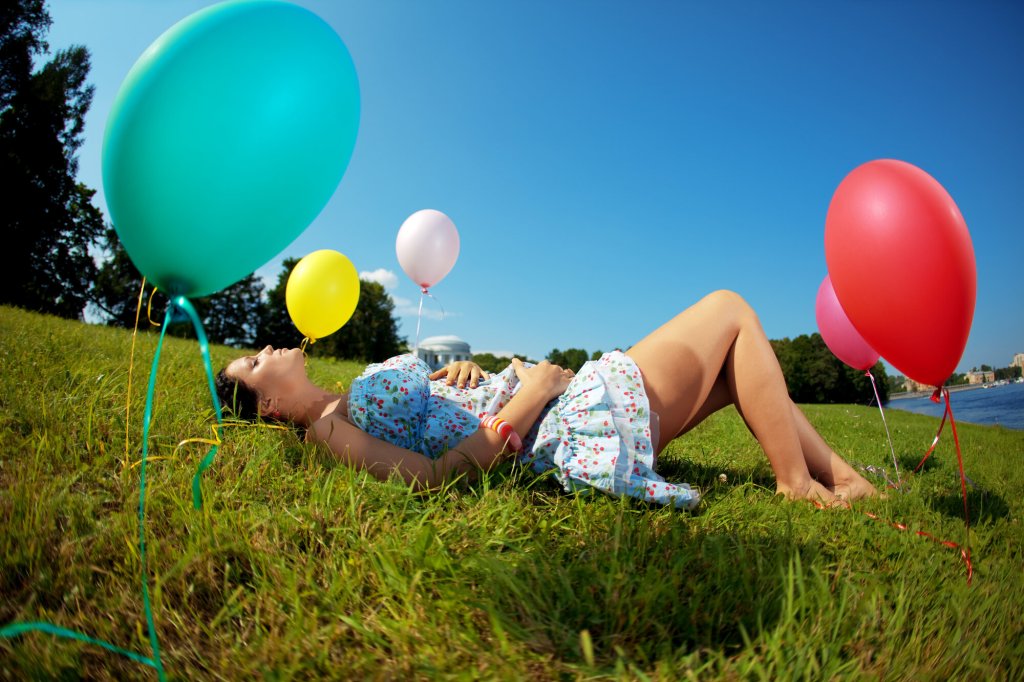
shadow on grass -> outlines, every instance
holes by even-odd
[[[968,487],[967,504],[970,521],[972,525],[983,524],[1006,518],[1010,515],[1009,505],[1000,495],[981,489],[972,489]],[[935,510],[947,516],[964,519],[964,499],[962,493],[958,491],[932,497],[929,505]]]
[[[899,460],[901,471],[912,472],[921,462],[924,452],[920,453],[904,453],[899,456]],[[933,454],[922,465],[918,473],[928,472],[938,468],[940,464]]]
[[[704,496],[712,489],[722,487],[719,476],[725,473],[728,487],[744,483],[752,483],[770,490],[775,490],[775,477],[768,466],[740,467],[709,466],[684,459],[658,460],[657,471],[666,481],[686,484],[699,489]],[[556,496],[566,494],[552,471],[538,476],[526,467],[513,466],[495,469],[487,475],[490,487],[509,484]],[[647,503],[629,498],[624,501],[635,509],[659,509],[660,505]],[[469,489],[479,489],[483,487],[482,479],[465,485]],[[549,503],[545,497],[536,497],[535,504],[545,505]],[[586,497],[589,491],[584,490],[576,494]],[[599,496],[604,494],[594,490],[591,494]],[[700,508],[690,513],[700,514]]]
[[[657,527],[642,515],[621,514],[617,523],[596,523],[590,535],[574,535],[570,539],[551,537],[546,551],[492,558],[477,564],[480,584],[489,586],[481,604],[500,628],[536,653],[579,665],[592,656],[596,666],[607,666],[622,658],[644,666],[675,655],[677,651],[715,650],[727,657],[744,647],[744,635],[771,630],[784,615],[787,570],[806,574],[814,561],[814,550],[783,536],[761,532],[697,533],[684,523]]]
[[[685,458],[663,458],[657,462],[657,473],[672,482],[685,482],[706,491],[719,484],[719,476],[724,473],[729,484],[748,482],[773,490],[777,482],[768,464],[751,467],[729,467],[718,465],[711,466]]]

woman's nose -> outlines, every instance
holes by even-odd
[[[271,345],[267,345],[261,352],[263,354],[268,354],[273,352],[273,348]]]

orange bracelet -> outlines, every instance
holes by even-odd
[[[521,452],[523,448],[521,439],[511,424],[495,415],[489,415],[480,420],[480,428],[487,428],[493,430],[508,443],[513,452]]]

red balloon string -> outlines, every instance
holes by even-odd
[[[947,415],[952,414],[948,407],[948,399],[947,401],[947,409],[944,410],[941,422],[931,445],[919,463],[914,469],[914,473],[918,473],[925,462],[931,455],[939,442],[940,436],[945,426]],[[937,403],[942,389],[940,388],[935,391],[931,397],[932,401]]]
[[[942,390],[953,435],[958,462],[962,494],[965,523],[965,538],[964,547],[966,552],[965,559],[970,566],[969,522],[969,515],[967,497],[967,486],[961,449],[951,406],[948,389],[943,388]],[[968,584],[970,584],[971,571],[968,572]]]
[[[913,472],[917,473],[934,451],[938,443],[948,417],[953,435],[959,468],[965,525],[965,541],[963,547],[949,541],[941,540],[921,531],[914,531],[919,535],[932,539],[946,546],[959,549],[967,567],[967,581],[970,585],[973,572],[969,541],[969,512],[967,498],[967,478],[964,471],[962,454],[950,401],[948,388],[941,387],[936,389],[931,398],[935,403],[944,398],[945,406],[942,419],[932,443],[923,457]],[[886,522],[902,531],[907,529],[905,525]],[[866,512],[868,516],[877,520],[882,520]]]
[[[912,531],[917,535],[934,541],[944,546],[959,550],[961,557],[965,563],[967,574],[967,584],[971,585],[973,574],[973,565],[971,559],[969,547],[966,549],[951,541],[941,539],[924,531],[918,530]],[[885,523],[896,529],[904,531],[910,530],[906,524],[888,521],[877,516],[867,511],[863,511],[864,514],[873,520]]]

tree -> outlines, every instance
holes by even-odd
[[[355,311],[349,321],[339,330],[316,344],[318,353],[338,358],[353,359],[369,362],[379,362],[400,353],[406,341],[398,335],[398,324],[392,314],[394,303],[380,283],[369,281],[361,281],[359,300]]]
[[[951,386],[969,384],[969,379],[965,373],[953,373],[947,381],[945,385]]]
[[[123,248],[114,229],[107,227],[102,245],[105,258],[92,285],[90,303],[97,309],[108,325],[129,328],[134,326],[136,319],[138,298],[142,283],[142,277]]]
[[[81,144],[85,116],[92,101],[93,87],[85,83],[90,69],[89,51],[80,45],[59,51],[36,72],[31,71],[33,60],[48,50],[44,37],[52,21],[42,0],[16,0],[4,3],[0,16],[0,172],[5,193],[0,219],[0,229],[6,238],[6,263],[0,288],[0,302],[78,319],[84,311],[97,270],[88,248],[103,235],[103,216],[92,203],[94,191],[77,182],[77,151]]]
[[[210,296],[191,300],[210,342],[245,347],[253,345],[266,317],[263,299],[263,283],[253,273],[229,287]],[[142,277],[120,242],[115,230],[108,227],[103,244],[106,258],[99,270],[91,291],[90,303],[98,309],[108,325],[130,328],[135,324]],[[178,321],[168,329],[168,334],[192,339],[195,335],[191,322]],[[157,296],[161,310],[166,303],[162,296]],[[146,320],[146,312],[142,311],[140,320]]]
[[[800,403],[849,403],[872,404],[875,400],[870,378],[861,370],[854,369],[844,364],[833,355],[818,332],[810,335],[802,335],[793,339],[771,340],[772,345],[784,374],[789,394],[794,401]],[[882,363],[878,362],[871,368],[881,402],[888,402],[889,380]]]
[[[512,358],[505,356],[497,356],[488,352],[482,353],[474,353],[472,358],[474,362],[484,370],[490,373],[497,373],[502,371],[508,367],[512,362]],[[528,361],[526,356],[516,354],[514,357],[524,361]]]
[[[33,55],[44,53],[49,49],[44,37],[52,22],[43,0],[8,0],[0,9],[0,111],[5,111],[10,104],[15,92],[22,90],[31,72]]]
[[[995,380],[1000,381],[1000,380],[1013,381],[1022,376],[1022,368],[1019,366],[1011,366],[994,370]]]
[[[193,303],[202,321],[209,340],[214,343],[219,343],[239,347],[250,347],[254,344],[265,316],[265,310],[263,300],[263,283],[253,272],[248,276],[211,296],[198,299]],[[188,327],[191,337],[191,323]]]
[[[381,284],[375,282],[361,281],[359,300],[355,311],[349,321],[338,331],[306,347],[309,354],[373,362],[379,362],[400,353],[406,341],[398,335],[398,324],[392,314],[394,303]],[[283,261],[283,269],[274,288],[268,292],[265,308],[265,317],[258,336],[258,345],[268,344],[287,347],[298,345],[302,338],[291,322],[287,311],[286,300],[287,280],[298,259],[290,258]]]
[[[578,372],[589,358],[589,354],[585,350],[577,348],[570,348],[563,351],[555,348],[548,354],[547,358],[550,362],[566,369],[571,369],[575,372]]]
[[[282,263],[282,270],[279,274],[275,286],[267,291],[264,307],[264,317],[257,335],[256,345],[260,347],[268,344],[278,348],[288,348],[298,346],[302,340],[302,336],[291,321],[286,307],[286,287],[288,278],[292,270],[299,261],[299,258],[286,258]]]

